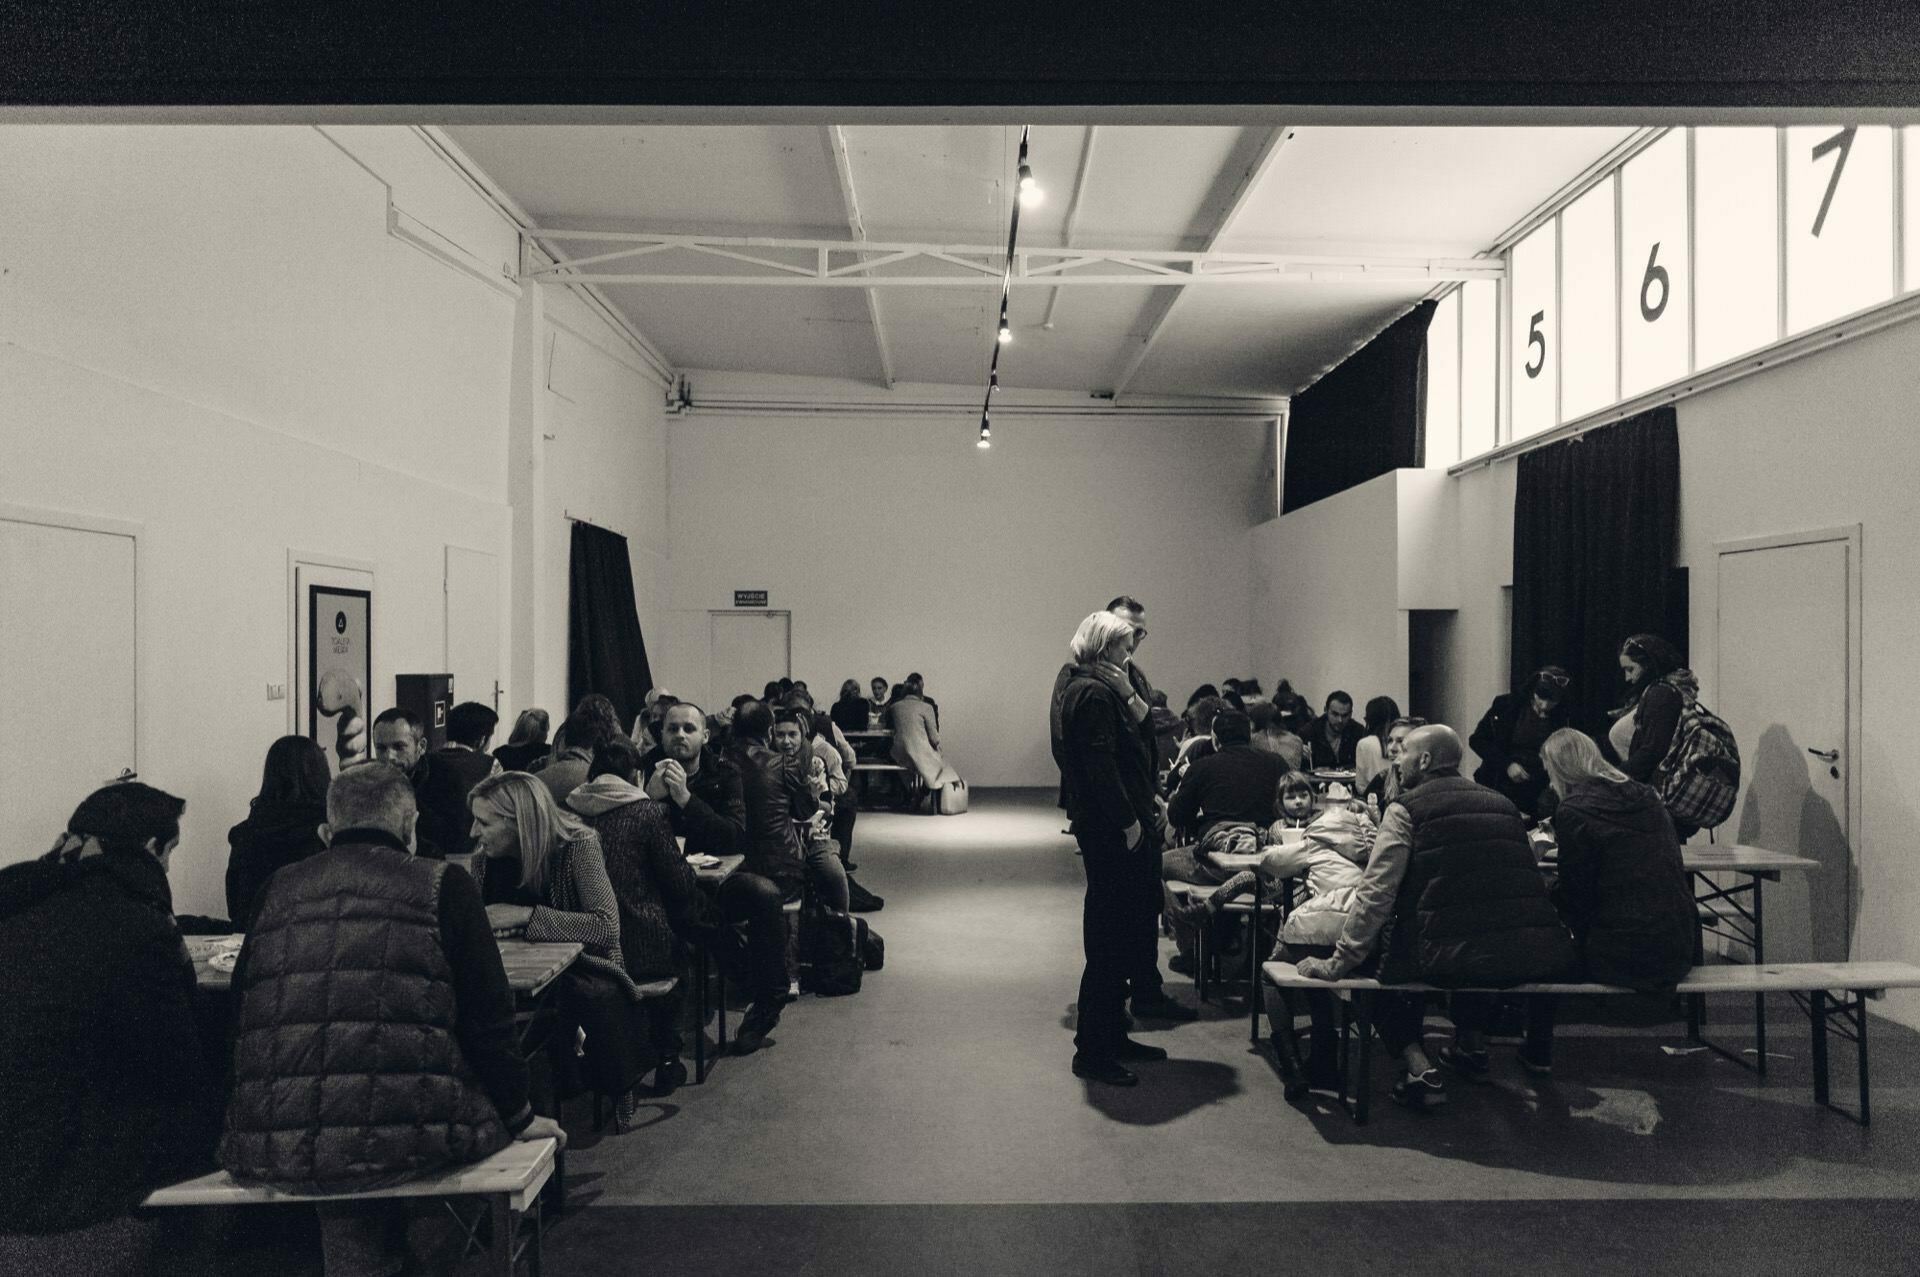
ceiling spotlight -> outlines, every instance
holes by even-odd
[[[1041,203],[1044,197],[1043,193],[1034,176],[1030,165],[1023,163],[1018,168],[1017,194],[1021,206],[1031,208]]]
[[[1003,318],[1000,323],[998,330],[998,341],[1002,344],[1012,343],[1013,337],[1012,331],[1007,320]]]
[[[988,417],[983,415],[979,436],[976,446],[981,449],[988,449],[991,445],[991,431]]]
[[[989,394],[997,392],[1000,387],[997,371],[993,371],[990,375]]]

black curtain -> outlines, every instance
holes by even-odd
[[[1622,639],[1636,632],[1658,632],[1681,646],[1686,636],[1669,633],[1679,501],[1679,459],[1676,409],[1665,405],[1611,426],[1528,453],[1519,458],[1514,518],[1511,668],[1516,685],[1541,665],[1560,664],[1572,675],[1574,723],[1595,732],[1609,725],[1604,713],[1624,695],[1616,656]]]
[[[626,537],[586,523],[573,522],[570,551],[569,628],[569,704],[577,704],[582,697],[595,691],[609,697],[619,712],[621,724],[629,724],[642,708],[646,691],[652,686],[652,675],[638,617]]]
[[[1426,391],[1425,336],[1438,303],[1424,300],[1290,402],[1284,463],[1283,512],[1293,511],[1397,468],[1417,468],[1425,465],[1424,410]]]

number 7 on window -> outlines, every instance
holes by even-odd
[[[1829,152],[1838,150],[1838,155],[1811,230],[1814,237],[1820,236],[1857,131],[1857,126],[1848,126],[1833,136],[1815,145],[1811,152],[1811,159],[1816,162]]]

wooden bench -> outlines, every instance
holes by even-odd
[[[1864,1127],[1870,1123],[1868,1034],[1865,1000],[1883,997],[1886,989],[1920,987],[1920,967],[1900,962],[1853,962],[1849,963],[1735,964],[1696,967],[1675,989],[1682,995],[1788,993],[1800,998],[1811,1019],[1814,1101],[1852,1118]],[[1635,992],[1622,987],[1582,982],[1532,983],[1505,989],[1445,989],[1421,983],[1386,985],[1366,976],[1324,981],[1301,975],[1292,963],[1268,962],[1261,967],[1265,981],[1277,989],[1338,992],[1353,1011],[1342,1016],[1341,1100],[1358,1124],[1368,1116],[1373,1003],[1379,993],[1485,992],[1506,995],[1529,994],[1620,995]],[[1837,1021],[1836,1032],[1857,1044],[1859,1114],[1847,1114],[1829,1101],[1828,1026]],[[1347,1052],[1348,1027],[1357,1032],[1356,1051]]]
[[[1256,898],[1236,897],[1225,903],[1219,913],[1243,918],[1247,926],[1247,976],[1250,991],[1257,986],[1256,969],[1259,946],[1259,916],[1262,910]],[[1210,926],[1202,920],[1196,927],[1196,939],[1194,980],[1197,996],[1202,1003],[1208,1000],[1216,960],[1210,944]],[[1167,880],[1162,884],[1171,900],[1190,905],[1203,902],[1219,885],[1178,880]]]
[[[293,1193],[266,1186],[240,1183],[221,1170],[157,1190],[146,1199],[146,1207],[232,1206],[262,1204],[299,1204],[378,1199],[479,1197],[486,1203],[486,1211],[470,1225],[454,1211],[466,1233],[469,1251],[477,1246],[481,1218],[491,1222],[487,1270],[499,1277],[512,1277],[522,1256],[532,1277],[541,1274],[543,1233],[541,1191],[555,1171],[558,1141],[545,1138],[513,1143],[487,1159],[467,1166],[380,1189],[332,1194]],[[523,1222],[528,1224],[526,1239],[520,1237]]]
[[[916,770],[893,762],[872,762],[862,761],[855,763],[852,769],[854,780],[864,778],[858,798],[864,804],[869,796],[872,778],[877,775],[894,775],[900,777],[907,800],[907,806],[912,809],[924,796],[924,787]]]

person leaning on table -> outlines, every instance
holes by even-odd
[[[232,976],[235,1011],[234,1077],[218,1159],[236,1179],[307,1193],[360,1191],[400,1183],[484,1159],[515,1140],[566,1137],[555,1120],[534,1116],[528,1102],[528,1074],[514,1033],[512,996],[478,887],[466,872],[412,855],[417,812],[412,788],[395,768],[365,765],[341,773],[327,793],[327,851],[277,872],[268,885]],[[396,1273],[405,1259],[404,1226],[411,1217],[439,1210],[428,1198],[317,1203],[326,1274]]]
[[[1408,983],[1499,988],[1556,977],[1573,965],[1572,941],[1551,905],[1519,814],[1509,799],[1458,774],[1463,745],[1451,727],[1432,723],[1407,735],[1398,762],[1402,791],[1385,811],[1354,898],[1331,957],[1304,959],[1296,965],[1303,976],[1332,980],[1355,973],[1376,975],[1383,985]],[[1418,1109],[1446,1103],[1445,1086],[1423,1047],[1424,993],[1375,994],[1375,1023],[1388,1050],[1401,1059],[1405,1069],[1391,1091],[1396,1102]],[[1490,999],[1458,999],[1454,1007],[1454,1020],[1465,1034],[1483,1028]],[[1457,1056],[1452,1048],[1441,1056],[1451,1064]]]
[[[78,806],[51,852],[0,871],[0,999],[7,1027],[0,1034],[0,1096],[4,1096],[7,1145],[0,1175],[0,1271],[94,1276],[148,1272],[161,1224],[131,1214],[153,1189],[206,1168],[218,1130],[218,1100],[194,1020],[195,976],[172,912],[167,869],[185,802],[145,784],[129,782],[101,788]]]

